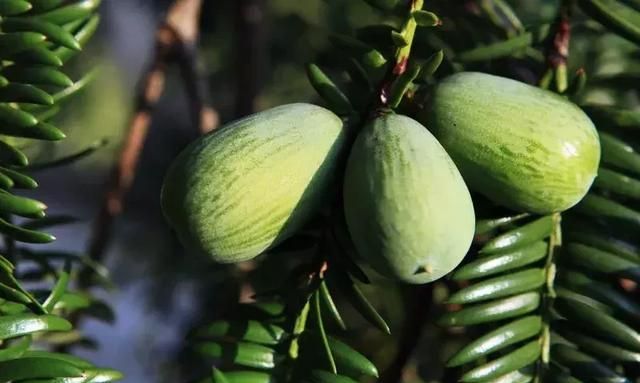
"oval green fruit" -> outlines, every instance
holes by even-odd
[[[431,105],[422,119],[452,157],[470,188],[481,193],[496,203],[515,210],[544,214],[566,210],[580,201],[588,191],[596,175],[600,157],[600,146],[597,132],[592,122],[581,109],[560,95],[510,79],[481,73],[463,72],[444,79],[435,89]]]
[[[404,116],[390,114],[378,118],[364,128],[357,137],[349,157],[345,174],[344,191],[345,216],[349,231],[360,256],[382,275],[410,283],[425,283],[438,279],[452,270],[462,261],[471,244],[475,223],[473,204],[468,190],[455,165],[443,148],[428,130],[416,121]]]
[[[215,261],[223,263],[240,262],[254,257],[292,235],[330,199],[336,166],[347,138],[341,119],[328,110],[314,105],[298,103],[278,107],[238,120],[194,141],[176,159],[166,175],[162,191],[162,206],[166,217],[186,247],[209,254]]]

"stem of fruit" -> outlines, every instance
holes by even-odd
[[[548,254],[546,259],[545,268],[546,282],[543,288],[542,297],[542,303],[541,312],[543,324],[542,334],[540,339],[541,347],[541,363],[538,364],[538,370],[536,376],[536,382],[540,382],[549,363],[550,359],[550,346],[551,342],[550,335],[551,309],[553,301],[556,295],[554,285],[556,273],[556,267],[554,257],[562,244],[561,213],[553,213],[554,229],[549,238],[548,249]]]
[[[395,58],[388,76],[384,79],[378,95],[379,108],[385,108],[389,106],[391,86],[398,77],[405,73],[410,55],[417,26],[417,22],[411,13],[422,9],[424,4],[424,0],[411,0],[408,11],[408,15],[402,29],[399,33],[407,44],[396,49]]]
[[[569,45],[571,34],[571,29],[570,20],[575,0],[563,0],[560,6],[556,20],[553,27],[554,32],[550,37],[545,53],[546,61],[546,69],[539,86],[544,88],[548,88],[552,77],[554,77],[556,90],[560,93],[564,93],[568,89],[567,68],[567,64],[569,53]]]

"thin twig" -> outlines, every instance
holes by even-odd
[[[122,212],[125,197],[135,178],[137,165],[147,136],[152,117],[152,113],[164,89],[166,70],[169,64],[176,61],[180,64],[190,101],[193,124],[202,132],[214,129],[217,124],[217,118],[214,110],[205,105],[206,97],[205,87],[199,85],[200,81],[196,67],[195,48],[198,36],[199,16],[203,0],[177,0],[169,10],[165,18],[156,31],[154,56],[149,67],[140,83],[137,96],[135,112],[131,119],[124,143],[118,161],[111,171],[105,195],[98,215],[94,224],[88,248],[88,254],[93,260],[100,261],[111,238],[113,222]],[[80,287],[87,287],[91,285],[91,270],[83,270],[79,279]]]

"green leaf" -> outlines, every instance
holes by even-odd
[[[31,345],[32,341],[31,336],[25,336],[17,338],[10,340],[5,340],[6,346],[2,349],[0,349],[0,361],[4,361],[18,358],[24,354]]]
[[[589,382],[605,382],[628,383],[633,383],[624,377],[619,375],[608,367],[601,363],[596,359],[585,354],[570,346],[562,344],[554,344],[551,350],[552,359],[569,370],[571,374],[579,378],[584,379]]]
[[[259,369],[271,369],[275,367],[275,350],[261,345],[241,342],[230,343],[204,342],[195,346],[196,350],[202,355],[219,359],[225,362],[241,366]]]
[[[38,19],[60,25],[68,23],[89,16],[97,9],[101,2],[101,0],[81,0],[59,8],[53,9],[53,10],[41,13],[35,16]]]
[[[378,370],[372,362],[363,355],[345,343],[342,342],[335,338],[329,336],[328,339],[329,346],[333,354],[338,371],[340,374],[350,376],[356,378],[362,375],[365,375],[378,378]]]
[[[453,304],[465,304],[504,297],[536,289],[544,284],[546,279],[546,274],[544,270],[539,268],[533,268],[518,272],[485,280],[467,287],[455,293],[448,299],[448,303]]]
[[[384,66],[387,62],[387,61],[383,54],[374,48],[361,41],[349,36],[335,34],[328,37],[333,45],[349,54],[356,56],[362,64],[363,64],[368,68],[376,69]]]
[[[260,320],[273,320],[280,317],[284,314],[285,309],[285,305],[281,301],[277,300],[263,300],[248,304],[244,304],[240,306],[240,314],[246,317],[259,319]]]
[[[31,49],[40,45],[46,40],[46,36],[39,33],[31,32],[18,32],[14,33],[0,33],[0,58],[9,58],[18,53]]]
[[[629,297],[622,293],[601,282],[595,280],[582,273],[575,271],[565,271],[559,275],[558,280],[560,284],[572,290],[604,303],[612,308],[622,315],[629,317],[636,321],[640,321],[640,305]]]
[[[28,31],[40,33],[46,37],[51,42],[75,50],[80,50],[81,48],[79,44],[75,39],[73,35],[59,26],[49,22],[26,18],[7,18],[2,21],[2,29],[6,32],[26,32]]]
[[[640,180],[626,176],[624,174],[601,167],[598,171],[598,175],[595,180],[593,185],[596,189],[614,194],[620,196],[640,200]]]
[[[66,225],[76,223],[81,221],[77,218],[72,216],[66,215],[50,215],[41,219],[31,221],[26,223],[21,226],[27,229],[38,230],[45,229],[54,226]],[[63,257],[60,259],[65,259],[69,257]]]
[[[29,162],[27,156],[19,149],[14,146],[9,144],[2,140],[0,140],[0,163],[20,167],[28,166]]]
[[[603,218],[607,218],[611,220],[623,223],[627,225],[630,224],[640,228],[640,212],[623,205],[610,199],[589,193],[583,199],[576,207],[575,210],[588,216]]]
[[[341,375],[337,375],[332,373],[320,370],[313,370],[310,375],[310,379],[311,383],[357,383],[356,381],[350,378]]]
[[[15,83],[9,83],[7,86],[0,88],[0,102],[30,103],[49,106],[54,104],[53,97],[41,89],[32,85]]]
[[[276,383],[274,378],[268,374],[262,372],[248,371],[235,371],[233,372],[228,372],[227,377],[230,383]]]
[[[330,269],[328,282],[331,284],[335,283],[335,284],[359,313],[364,318],[381,331],[387,334],[390,334],[390,330],[387,324],[377,311],[347,274],[341,271],[333,269]]]
[[[486,277],[512,270],[525,266],[543,259],[547,255],[548,249],[548,244],[544,241],[539,241],[524,247],[501,253],[490,256],[481,257],[476,260],[466,264],[456,270],[451,277],[454,280],[467,280]]]
[[[565,258],[572,264],[593,272],[600,273],[613,274],[639,282],[640,282],[640,262],[634,262],[611,253],[578,243],[569,243],[566,247],[566,253]]]
[[[404,34],[401,33],[394,30],[390,30],[391,36],[391,38],[393,43],[396,47],[401,48],[407,46],[409,43]]]
[[[9,177],[4,174],[0,173],[0,188],[6,190],[12,188],[14,185],[13,180]]]
[[[0,283],[0,297],[4,299],[8,300],[12,302],[24,304],[29,304],[32,302],[32,298],[18,289],[12,286],[13,284]]]
[[[513,249],[522,246],[537,242],[551,235],[554,227],[554,221],[553,216],[549,215],[511,230],[494,238],[485,244],[479,252],[482,254],[493,254]]]
[[[2,72],[3,76],[7,77],[10,81],[14,82],[61,87],[68,87],[73,85],[73,81],[66,75],[57,69],[49,66],[24,66],[12,65],[3,68]]]
[[[0,362],[0,381],[17,381],[26,379],[41,378],[72,377],[81,377],[83,374],[83,370],[70,363],[60,360],[52,358],[39,358],[22,358]]]
[[[616,137],[608,133],[603,132],[599,132],[602,152],[602,162],[616,167],[625,171],[640,175],[640,154],[636,152],[633,147]]]
[[[602,312],[608,315],[614,315],[615,312],[613,308],[591,297],[566,288],[558,284],[555,289],[557,297],[579,302],[591,308]]]
[[[568,89],[564,93],[568,96],[573,99],[580,95],[586,87],[587,79],[587,75],[585,70],[581,68],[577,72]]]
[[[226,376],[223,372],[218,369],[214,367],[212,371],[212,382],[215,383],[230,383]]]
[[[519,221],[530,216],[528,213],[523,213],[517,215],[498,218],[496,219],[487,219],[479,220],[476,222],[475,235],[485,235],[496,229],[504,227],[508,225]]]
[[[626,347],[634,351],[640,351],[640,335],[634,329],[605,313],[577,300],[564,298],[559,296],[556,300],[554,306],[561,315],[592,334],[617,342],[618,345]]]
[[[431,27],[436,26],[441,24],[440,18],[434,13],[428,11],[422,10],[412,11],[411,15],[416,22],[418,26],[425,27]]]
[[[64,139],[66,136],[61,130],[50,124],[41,121],[33,126],[27,127],[27,128],[14,125],[0,125],[0,134],[11,136],[51,141],[56,141]]]
[[[374,7],[384,11],[389,11],[394,10],[394,8],[398,5],[400,0],[365,0],[367,3]]]
[[[347,97],[345,95],[325,73],[315,64],[308,64],[306,68],[308,78],[312,86],[325,101],[329,104],[329,108],[339,115],[348,115],[353,112],[353,108]]]
[[[610,360],[632,362],[640,363],[640,353],[627,350],[614,344],[591,337],[580,332],[571,330],[574,326],[568,323],[561,323],[563,324],[554,323],[554,330],[560,329],[561,335],[584,351],[596,356]]]
[[[276,325],[261,322],[253,320],[243,321],[234,321],[232,322],[219,320],[212,323],[201,329],[194,334],[198,337],[217,338],[217,339],[229,337],[235,339],[259,344],[270,345],[275,345],[281,342],[284,338],[285,332],[282,328]]]
[[[565,230],[564,234],[570,241],[579,242],[599,249],[613,253],[619,256],[635,262],[640,261],[640,248],[634,244],[622,240],[602,230],[584,225],[577,228],[570,228],[570,230]]]
[[[421,66],[419,77],[422,81],[425,81],[437,71],[441,64],[444,58],[444,50],[439,50],[431,55]]]
[[[447,367],[454,367],[469,363],[509,346],[538,335],[542,329],[542,321],[540,316],[528,316],[509,323],[494,330],[475,340],[456,353],[447,363]]]
[[[65,2],[67,0],[29,0],[31,4],[33,7],[34,11],[39,12],[51,9],[59,6]]]
[[[35,163],[27,168],[30,170],[45,170],[58,167],[64,166],[69,164],[74,163],[87,157],[91,155],[96,151],[102,148],[107,145],[108,141],[106,140],[99,140],[92,144],[88,147],[76,153],[73,153],[60,158],[45,162]]]
[[[38,184],[34,179],[26,175],[20,171],[18,171],[4,167],[0,167],[0,172],[11,179],[13,183],[13,187],[24,189],[32,189],[37,188]]]
[[[583,109],[596,124],[599,127],[611,127],[627,129],[638,129],[640,126],[640,111],[631,109],[622,108],[615,105],[586,104],[581,106]]]
[[[510,56],[521,51],[535,43],[540,42],[549,34],[549,25],[543,25],[535,31],[525,32],[519,35],[506,40],[497,42],[492,44],[478,47],[460,53],[456,55],[456,59],[464,63],[486,61]]]
[[[9,58],[17,65],[46,65],[54,67],[61,67],[63,64],[61,59],[54,53],[45,47],[43,46],[35,46],[28,49],[16,53]]]
[[[90,294],[79,292],[65,291],[58,299],[54,307],[55,310],[64,310],[73,311],[87,308],[91,306],[92,302],[92,298]]]
[[[318,333],[320,336],[321,343],[323,350],[323,355],[328,363],[328,366],[333,374],[337,374],[337,369],[336,365],[331,348],[330,348],[328,339],[324,327],[322,316],[320,300],[319,293],[316,291],[313,295],[313,300],[314,310],[316,321]]]
[[[393,81],[390,87],[389,92],[387,104],[394,109],[398,107],[404,96],[411,86],[413,81],[415,80],[420,73],[421,67],[415,64],[410,64],[405,71]]]
[[[499,377],[504,374],[520,369],[536,361],[541,356],[541,346],[539,341],[535,340],[517,349],[506,355],[473,369],[462,376],[461,381],[466,382],[478,382]]]
[[[438,324],[442,326],[465,326],[483,323],[489,323],[504,319],[512,318],[529,313],[539,307],[540,301],[540,295],[535,292],[529,292],[511,297],[482,304],[475,305],[464,308],[459,311],[446,313],[438,320]]]
[[[13,214],[23,216],[31,216],[35,214],[40,213],[47,208],[44,204],[36,200],[28,198],[13,195],[6,192],[0,192],[0,212],[8,214]]]
[[[640,13],[631,7],[615,0],[580,0],[578,3],[583,11],[609,29],[621,36],[640,45]]]
[[[11,125],[20,128],[26,128],[35,126],[39,122],[36,118],[30,114],[23,111],[17,109],[6,104],[0,104],[0,123],[7,125]],[[0,133],[7,134],[2,131],[8,128],[4,128],[0,129]]]
[[[80,44],[80,46],[84,47],[88,41],[93,35],[97,29],[100,19],[100,15],[93,15],[88,21],[83,24],[79,30],[74,33],[74,37],[76,41]],[[61,47],[54,51],[55,55],[63,62],[67,61],[79,52],[65,47]]]
[[[21,242],[30,243],[49,243],[55,241],[56,238],[52,235],[45,233],[26,229],[12,224],[0,218],[0,233],[10,236],[17,241]]]
[[[226,376],[223,372],[214,367],[212,371],[211,372],[211,378],[213,379],[213,383],[229,383],[229,381]]]
[[[28,1],[22,0],[3,0],[0,4],[0,15],[5,16],[9,16],[18,14],[26,12],[30,10],[32,6]]]
[[[58,360],[69,363],[81,368],[90,368],[94,366],[91,363],[81,358],[68,354],[37,350],[30,350],[25,353],[24,356],[30,358],[46,358]]]
[[[494,379],[490,380],[491,383],[528,383],[534,380],[534,373],[532,368],[522,368],[524,369],[517,370],[503,375]]]
[[[320,284],[319,290],[320,296],[325,307],[331,315],[334,320],[342,330],[346,330],[346,326],[335,303],[324,279]]]
[[[60,317],[51,315],[17,314],[18,315],[4,316],[0,317],[0,340],[9,339],[43,331],[66,331],[71,330],[72,326],[68,321]]]
[[[71,268],[71,264],[69,260],[66,260],[64,270],[59,273],[58,279],[51,292],[43,304],[43,306],[49,313],[53,310],[55,306],[62,298],[68,286]]]

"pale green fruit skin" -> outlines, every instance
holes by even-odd
[[[426,283],[440,278],[451,271],[462,261],[470,246],[474,232],[475,219],[472,201],[468,190],[454,163],[432,134],[415,120],[404,116],[389,114],[376,119],[359,133],[349,157],[345,174],[344,191],[345,216],[348,228],[359,255],[381,274],[408,283]]]
[[[220,263],[239,262],[253,258],[292,235],[331,198],[335,171],[346,137],[341,119],[328,110],[314,105],[299,103],[280,106],[236,121],[191,143],[174,161],[165,179],[161,197],[164,214],[187,247],[207,254]]]
[[[439,140],[456,163],[470,188],[481,193],[496,203],[514,210],[544,214],[563,211],[575,205],[584,197],[596,176],[600,157],[600,145],[597,131],[588,116],[578,107],[563,97],[548,91],[510,79],[474,72],[463,72],[444,79],[434,91],[432,103],[425,116],[420,118]]]

